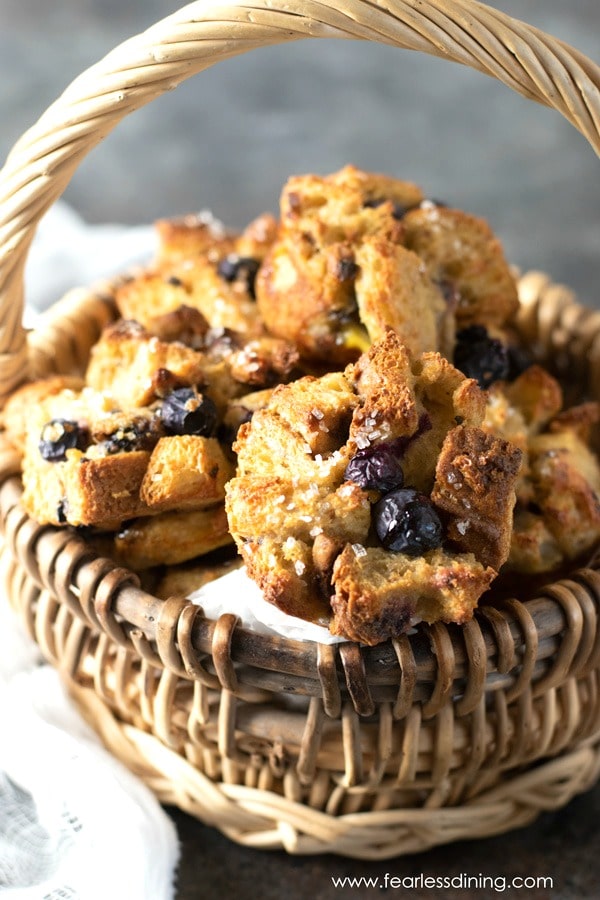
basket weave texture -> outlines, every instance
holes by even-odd
[[[189,601],[176,597],[163,601],[141,590],[136,575],[96,556],[80,536],[32,521],[20,505],[19,458],[7,443],[0,443],[0,516],[4,532],[2,571],[10,602],[46,656],[61,671],[79,705],[111,750],[137,772],[165,802],[178,805],[247,846],[285,849],[291,853],[334,852],[355,858],[386,858],[462,838],[495,834],[530,822],[542,810],[557,808],[594,783],[600,774],[600,560],[543,589],[535,599],[510,599],[480,609],[468,626],[421,625],[415,633],[371,649],[352,644],[322,645],[248,633],[231,613],[211,622]],[[556,108],[600,151],[600,69],[572,48],[473,0],[392,0],[375,4],[361,0],[258,2],[229,5],[195,2],[124,45],[79,77],[16,145],[0,175],[0,395],[6,397],[24,378],[82,369],[100,330],[116,317],[111,284],[73,291],[50,311],[36,331],[27,335],[21,325],[24,262],[38,220],[64,189],[81,158],[128,113],[215,62],[257,47],[304,37],[361,38],[435,54],[489,73],[529,98]],[[584,394],[600,399],[600,314],[578,306],[570,292],[536,272],[520,278],[519,330],[541,358],[568,372]]]

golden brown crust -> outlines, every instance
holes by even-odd
[[[530,434],[535,434],[542,430],[560,411],[563,403],[563,395],[559,383],[552,375],[539,365],[532,365],[510,384],[504,384],[502,388],[509,402],[520,411]]]
[[[162,511],[175,509],[202,508],[223,501],[225,496],[225,485],[233,473],[233,467],[216,439],[195,435],[175,435],[162,437],[152,452],[140,488],[140,497],[151,510]]]
[[[258,583],[266,599],[289,614],[319,620],[330,615],[332,631],[353,640],[374,644],[407,629],[413,616],[464,622],[496,573],[488,561],[500,564],[507,555],[519,450],[470,426],[456,427],[457,416],[479,423],[483,416],[485,397],[477,385],[436,354],[425,354],[414,360],[392,330],[344,373],[331,373],[319,378],[308,376],[274,390],[268,405],[240,427],[234,448],[239,456],[236,476],[226,486],[226,505],[230,529],[251,577]],[[384,444],[395,447],[403,466],[419,483],[406,480],[404,485],[431,492],[440,451],[455,464],[458,451],[476,453],[474,465],[481,467],[480,480],[486,491],[470,490],[479,531],[483,532],[485,512],[491,510],[495,543],[493,554],[481,537],[475,549],[459,547],[453,557],[441,549],[416,558],[383,549],[374,533],[371,504],[381,496],[379,490],[366,490],[346,477],[347,465],[360,449]],[[455,433],[479,436],[463,448]],[[448,522],[455,521],[448,509]]]
[[[413,251],[423,260],[432,279],[436,282],[449,282],[458,293],[458,301],[455,312],[460,328],[475,323],[493,326],[498,326],[510,321],[518,309],[518,300],[515,280],[505,259],[500,243],[484,220],[459,210],[433,204],[426,204],[408,212],[403,219],[406,246]]]
[[[126,520],[176,508],[197,509],[223,502],[225,482],[233,472],[232,462],[215,438],[192,435],[165,435],[159,404],[151,408],[114,409],[112,398],[88,388],[78,392],[68,390],[49,396],[31,414],[23,464],[24,505],[37,520],[54,524],[89,525],[105,529],[116,529]],[[47,424],[58,417],[74,422],[81,441],[78,448],[67,449],[64,458],[50,461],[40,453],[40,440]]]
[[[224,413],[230,401],[258,388],[266,388],[293,376],[298,360],[298,352],[289,343],[277,338],[264,337],[247,340],[243,336],[230,333],[212,333],[210,342],[196,349],[179,341],[161,340],[132,320],[121,320],[105,329],[92,350],[86,374],[86,383],[124,407],[151,405],[174,389],[186,386],[204,388],[217,406],[220,414]]]
[[[550,432],[557,432],[569,430],[575,433],[580,440],[589,445],[592,440],[594,427],[600,422],[600,402],[586,402],[559,412],[549,423],[548,428]]]
[[[145,407],[176,386],[202,384],[205,380],[205,359],[203,354],[180,343],[161,341],[134,322],[121,320],[106,329],[92,349],[86,373],[86,383],[97,391],[109,395],[119,404],[126,407]]]
[[[403,341],[415,356],[426,351],[439,349],[449,355],[452,351],[454,332],[452,317],[447,315],[448,309],[443,295],[427,274],[421,260],[416,254],[402,246],[377,237],[364,239],[355,252],[355,259],[359,269],[355,282],[355,292],[359,319],[366,330],[370,341],[374,342],[382,338],[387,328],[391,327],[401,336]]]
[[[2,423],[11,442],[19,451],[24,452],[27,432],[32,410],[39,408],[48,398],[55,396],[66,390],[77,392],[81,390],[84,384],[83,379],[77,376],[57,375],[25,384],[14,392],[8,400],[2,412]]]
[[[575,559],[600,540],[600,468],[597,458],[573,431],[564,431],[539,435],[530,442],[531,480],[534,492],[533,502],[540,508],[546,526],[556,541],[566,559]]]
[[[600,538],[598,519],[598,505],[600,494],[600,470],[597,459],[589,447],[592,431],[600,416],[600,408],[597,403],[586,403],[561,411],[563,396],[558,382],[542,367],[533,365],[511,383],[499,382],[490,387],[483,429],[489,433],[508,439],[522,450],[523,456],[520,474],[516,487],[517,502],[510,554],[506,569],[527,574],[537,574],[555,570],[589,550]]]
[[[441,550],[432,551],[424,556],[415,558],[400,554],[391,554],[378,547],[354,547],[348,544],[334,562],[333,583],[335,592],[331,600],[334,617],[330,628],[334,633],[365,644],[376,644],[407,631],[413,619],[462,623],[470,619],[480,596],[489,586],[496,573],[480,564],[471,554],[450,555]]]
[[[507,571],[531,575],[535,575],[552,571],[558,569],[563,561],[563,554],[554,537],[547,527],[542,515],[518,507],[515,512],[509,557],[505,567]]]
[[[231,377],[234,381],[251,389],[268,387],[288,380],[298,365],[299,355],[297,348],[289,342],[268,336],[249,340],[238,349],[233,349],[229,361]]]
[[[157,259],[160,264],[177,262],[197,257],[207,253],[218,247],[223,254],[234,250],[235,235],[227,231],[221,223],[209,214],[191,214],[179,218],[167,219],[160,219],[155,222],[155,228],[158,238]]]
[[[325,178],[312,175],[292,177],[285,186],[281,198],[281,222],[278,235],[258,274],[256,288],[259,309],[268,328],[274,333],[297,342],[304,355],[342,365],[355,359],[374,340],[379,340],[387,326],[396,328],[413,353],[438,349],[442,335],[447,342],[453,330],[446,327],[448,308],[440,290],[430,279],[418,257],[402,246],[403,230],[398,207],[404,210],[420,202],[423,193],[414,185],[348,167]]]
[[[266,601],[276,606],[287,614],[309,621],[326,624],[329,613],[328,604],[319,592],[314,570],[312,566],[310,545],[290,536],[283,542],[278,538],[266,536],[258,540],[245,542],[240,549],[248,574],[257,584],[261,590]]]
[[[133,451],[95,459],[91,459],[70,450],[62,472],[65,494],[63,513],[69,523],[75,525],[93,525],[110,529],[114,524],[148,512],[148,508],[139,494],[149,459],[149,453],[145,451]]]
[[[150,455],[149,451],[160,437],[160,428],[153,425],[155,418],[151,411],[137,408],[127,412],[114,410],[109,399],[87,388],[81,391],[66,390],[49,395],[30,412],[23,459],[23,504],[30,514],[42,523],[81,525],[91,525],[107,529],[117,527],[122,520],[150,512],[138,494]],[[40,445],[46,425],[59,417],[73,423],[81,438],[81,447],[67,449],[63,459],[48,461],[40,453]],[[122,443],[128,447],[128,452],[121,452]]]
[[[118,533],[115,539],[115,554],[118,561],[134,570],[140,570],[159,565],[174,565],[208,553],[231,543],[225,512],[221,505],[205,509],[185,511],[168,512],[152,517],[140,518],[130,523]]]
[[[359,449],[382,441],[395,440],[403,442],[403,469],[406,483],[427,493],[431,490],[438,456],[447,433],[459,422],[474,426],[481,424],[485,409],[485,395],[472,379],[468,379],[438,353],[427,353],[413,360],[397,334],[389,330],[382,340],[373,345],[349,372],[354,380],[361,402],[355,411],[350,432],[351,441]]]
[[[236,277],[231,266],[223,271],[222,264],[244,258],[260,263],[274,240],[277,225],[273,217],[267,213],[250,224],[241,235],[232,235],[213,221],[192,216],[176,221],[160,220],[156,225],[160,242],[155,265],[127,281],[117,289],[115,297],[122,318],[137,320],[153,334],[163,332],[165,316],[174,313],[182,306],[199,312],[211,328],[226,328],[251,336],[262,335],[264,328],[254,299],[253,280],[244,277],[244,270]]]
[[[433,503],[444,514],[448,537],[460,552],[473,553],[482,564],[498,572],[508,558],[511,540],[513,510],[516,498],[515,487],[523,455],[518,448],[506,441],[486,434],[480,428],[471,428],[461,425],[449,432],[445,440],[437,463],[435,484],[431,496]]]

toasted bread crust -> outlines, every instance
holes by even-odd
[[[328,619],[333,633],[371,645],[409,629],[413,618],[465,622],[509,553],[515,482],[522,453],[508,442],[485,434],[478,426],[485,412],[484,393],[438,354],[428,353],[414,359],[392,330],[343,373],[304,378],[275,390],[268,404],[241,427],[234,447],[238,455],[237,474],[226,486],[226,507],[231,531],[251,577],[258,583],[266,599],[289,614],[316,620]],[[347,480],[347,465],[362,448],[394,447],[405,470],[405,485],[426,493],[440,508],[448,527],[445,540],[454,550],[438,549],[416,558],[384,549],[373,532],[372,505],[382,493]],[[459,512],[445,497],[439,480],[468,457],[477,477],[468,488],[473,520],[473,531],[465,538],[457,524]],[[469,424],[457,426],[457,419],[466,419]]]
[[[522,452],[509,442],[486,434],[480,428],[471,428],[461,425],[450,431],[445,440],[437,463],[435,484],[431,496],[436,507],[445,515],[448,539],[462,552],[473,553],[482,564],[498,572],[508,557],[511,543],[513,510],[516,500],[515,488],[522,459]]]

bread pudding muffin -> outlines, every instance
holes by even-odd
[[[509,441],[482,431],[487,397],[475,381],[464,376],[437,352],[414,357],[392,329],[345,371],[302,379],[275,389],[267,406],[240,428],[236,442],[237,474],[226,486],[226,505],[230,528],[251,577],[258,582],[266,599],[293,615],[328,623],[332,633],[372,645],[404,632],[415,620],[465,622],[509,555],[516,484],[522,457],[521,450]]]
[[[517,307],[516,283],[503,256],[502,247],[484,220],[427,199],[415,184],[363,172],[350,165],[327,177],[311,175],[290,178],[281,194],[279,230],[255,278],[258,308],[269,331],[296,342],[302,354],[312,359],[342,365],[354,360],[373,342],[382,338],[387,327],[394,328],[414,355],[433,350],[452,357],[455,330],[476,324],[497,329],[510,320]]]

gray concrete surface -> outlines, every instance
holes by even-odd
[[[556,113],[530,103],[487,77],[434,59],[367,44],[321,41],[274,48],[222,63],[126,120],[82,165],[64,197],[91,222],[149,222],[155,217],[209,207],[230,226],[240,225],[264,209],[275,209],[281,185],[290,172],[329,172],[348,162],[419,182],[430,195],[486,216],[505,244],[508,257],[523,269],[538,268],[571,285],[585,303],[599,307],[600,187],[598,160],[583,138]],[[554,878],[554,889],[503,893],[506,897],[589,898],[598,896],[600,865],[596,827],[600,811],[600,788],[555,813],[544,814],[536,825],[509,836],[435,850],[413,859],[373,864],[326,858],[300,860],[242,849],[181,813],[171,811],[180,831],[183,849],[178,898],[245,898],[373,896],[373,889],[334,891],[329,876],[391,873],[549,875]],[[164,0],[0,0],[0,158],[73,77],[121,41],[178,7]],[[599,0],[503,0],[494,5],[564,39],[599,60]],[[456,891],[451,897],[497,897],[498,891]],[[442,891],[414,890],[414,899],[444,896]]]

